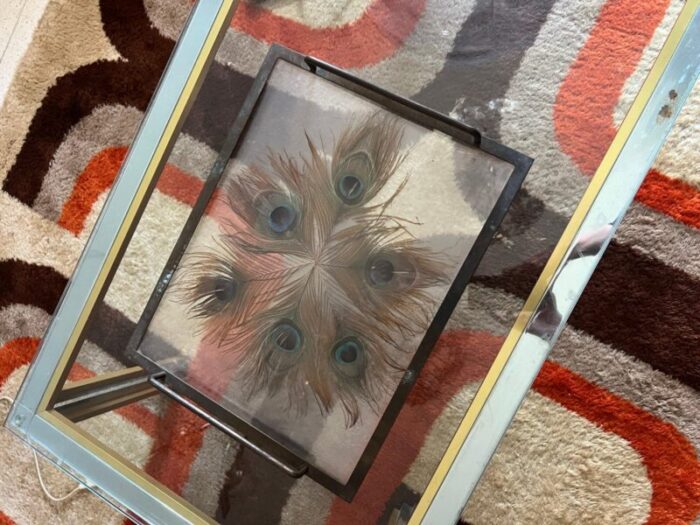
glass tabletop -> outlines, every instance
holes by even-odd
[[[190,18],[190,2],[167,0],[164,7],[145,2],[148,19],[166,39],[182,38],[176,56],[198,27],[203,49],[189,71],[172,58],[156,96],[177,96],[176,83],[191,91],[171,129],[150,180],[132,193],[144,197],[103,296],[98,295],[67,373],[66,390],[83,391],[89,378],[106,373],[143,385],[162,372],[167,385],[282,462],[301,461],[307,471],[297,478],[171,398],[148,387],[101,416],[65,404],[63,415],[76,421],[85,434],[105,445],[190,505],[197,519],[231,523],[407,523],[432,481],[480,386],[523,315],[523,308],[582,198],[682,8],[683,2],[426,1],[240,2],[229,21],[224,1],[219,11],[198,1]],[[544,297],[529,333],[547,348],[562,328],[555,292]],[[611,220],[576,245],[576,258],[598,255],[613,229]],[[155,120],[156,99],[134,142],[163,138]],[[90,478],[94,490],[125,512],[124,495]],[[293,50],[294,61],[269,60],[273,43]],[[83,231],[101,227],[97,202],[84,218]],[[134,146],[115,189],[139,160]],[[491,414],[507,424],[513,413]],[[113,191],[104,208],[119,205]],[[145,379],[132,367],[143,366],[150,376]],[[115,420],[130,430],[116,433]]]

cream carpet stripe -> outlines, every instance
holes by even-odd
[[[651,498],[651,488],[642,459],[626,440],[614,434],[603,431],[593,423],[535,392],[530,391],[463,513],[463,518],[470,523],[487,523],[491,525],[510,525],[514,523],[529,523],[558,524],[563,523],[644,524]],[[442,453],[444,443],[448,442],[479,385],[473,384],[466,387],[456,395],[434,423],[419,454],[403,481],[412,489],[421,493]],[[498,501],[494,503],[494,494],[498,495]]]
[[[341,2],[334,0],[317,0],[313,2],[291,2],[287,0],[268,0],[263,6],[277,15],[306,25],[313,28],[322,28],[335,27],[351,23],[361,17],[364,12],[375,0],[345,0]]]
[[[191,209],[178,201],[155,190],[141,220],[127,249],[105,297],[105,302],[118,310],[134,322],[138,320],[152,292]],[[86,221],[86,225],[81,235],[81,240],[85,241],[98,217],[107,194],[105,191],[98,199]]]
[[[652,497],[652,489],[643,460],[625,439],[604,431],[595,424],[541,395],[532,391],[527,396],[472,496],[462,516],[467,522],[494,525],[511,525],[515,523],[550,525],[585,523],[604,525],[633,525],[645,523]]]
[[[50,317],[45,311],[38,307],[22,304],[12,304],[0,309],[0,347],[12,340],[23,337],[27,337],[38,338],[42,337],[48,325]]]
[[[280,525],[297,525],[301,523],[308,525],[326,525],[326,520],[330,511],[331,506],[335,497],[330,491],[320,490],[316,482],[307,477],[303,477],[296,481],[289,492],[289,496],[283,509],[281,514]],[[313,512],[308,511],[313,508]]]
[[[209,427],[204,434],[202,445],[194,460],[190,469],[190,475],[183,489],[182,494],[185,499],[207,514],[212,516],[216,515],[220,493],[223,488],[228,471],[240,449],[240,445],[235,441],[215,428]]]
[[[0,260],[9,259],[17,259],[30,263],[48,266],[56,270],[63,276],[67,277],[71,274],[84,245],[81,241],[55,223],[42,217],[4,192],[0,192],[0,256]]]

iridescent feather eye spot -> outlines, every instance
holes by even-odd
[[[290,321],[282,321],[273,328],[270,335],[270,341],[275,349],[282,352],[294,353],[298,352],[301,348],[303,340],[301,332],[295,324]]]
[[[208,318],[222,312],[237,299],[241,292],[242,286],[233,267],[216,260],[214,271],[209,275],[196,275],[191,283],[190,291],[192,299],[191,310],[196,317]]]
[[[229,276],[219,276],[214,280],[212,293],[219,303],[230,303],[236,296],[238,285],[235,279]]]
[[[257,198],[255,205],[258,214],[257,223],[258,230],[276,237],[286,237],[294,231],[298,223],[299,217],[299,212],[292,199],[284,193],[273,191],[262,192]]]
[[[355,204],[360,201],[364,193],[364,184],[358,177],[349,173],[347,173],[340,176],[336,190],[340,198],[347,204]]]
[[[377,288],[392,288],[403,289],[412,286],[416,279],[417,275],[415,266],[406,258],[389,254],[381,254],[368,259],[365,269],[365,273],[366,279],[371,286]]]
[[[336,343],[332,350],[332,357],[337,368],[345,375],[351,377],[355,377],[361,374],[364,368],[365,359],[364,350],[364,346],[358,338],[354,337],[347,337]]]
[[[282,205],[277,206],[269,213],[268,220],[268,225],[272,231],[278,234],[282,234],[292,229],[296,222],[296,211],[291,206],[282,204]]]
[[[367,270],[367,277],[370,283],[375,286],[387,286],[394,278],[395,269],[394,264],[388,259],[379,257],[370,261]]]
[[[371,162],[367,154],[363,152],[358,152],[353,154],[343,163],[336,181],[336,192],[338,196],[345,204],[352,205],[359,203],[363,198],[367,189],[367,181],[370,176],[372,168]]]

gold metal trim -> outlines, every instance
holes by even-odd
[[[477,392],[413,513],[409,521],[409,525],[419,525],[422,521],[496,383],[514,349],[552,281],[558,268],[563,261],[596,197],[599,193],[620,153],[641,115],[642,111],[653,94],[661,76],[672,56],[694,13],[700,4],[700,0],[688,0],[678,17],[664,45],[606,153],[533,289]]]

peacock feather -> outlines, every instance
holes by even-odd
[[[406,179],[387,198],[378,197],[404,160],[401,150],[404,130],[395,116],[375,114],[351,123],[337,138],[328,156],[306,135],[308,154],[293,157],[284,152],[269,151],[265,169],[259,163],[238,170],[223,186],[226,203],[245,226],[225,225],[214,240],[214,249],[189,254],[174,285],[177,299],[187,305],[189,315],[200,323],[204,336],[225,350],[240,352],[236,372],[248,395],[286,395],[290,408],[303,411],[314,401],[324,415],[339,403],[345,414],[348,428],[357,422],[363,405],[377,411],[394,377],[403,373],[397,357],[412,350],[405,343],[425,332],[434,314],[437,300],[431,290],[447,283],[447,261],[411,234],[412,221],[390,214],[388,208],[405,186]]]

